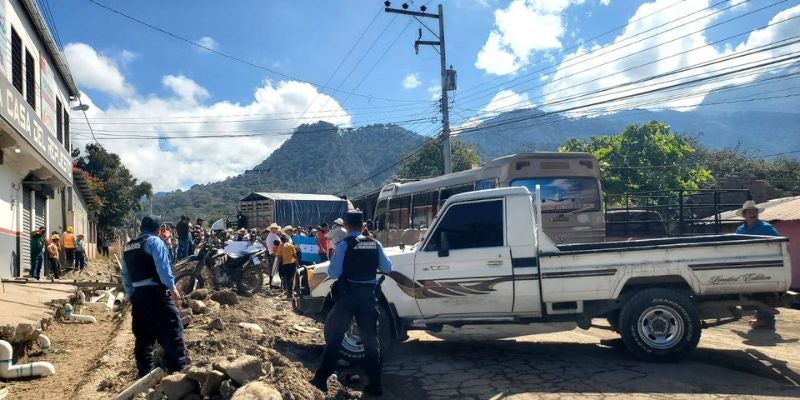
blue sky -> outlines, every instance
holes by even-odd
[[[435,134],[439,125],[435,103],[439,82],[439,55],[431,48],[422,47],[416,56],[412,47],[421,23],[408,17],[384,13],[382,1],[240,1],[223,3],[208,1],[95,1],[206,46],[288,76],[342,90],[336,91],[309,85],[202,50],[113,13],[86,0],[48,1],[59,36],[85,102],[93,105],[88,114],[100,142],[121,155],[134,174],[155,184],[156,190],[170,190],[221,179],[253,167],[273,152],[299,123],[322,119],[350,127],[380,122],[397,122],[424,135]],[[659,0],[651,2],[612,0],[445,0],[444,5],[448,63],[458,71],[458,89],[454,94],[453,127],[469,126],[494,113],[525,107],[552,109],[575,103],[562,103],[566,97],[735,54],[800,33],[800,18],[779,23],[756,34],[749,31],[800,14],[800,0],[782,1]],[[656,104],[654,108],[688,109],[716,86],[710,85],[700,92]],[[265,134],[234,138],[179,139],[152,140],[146,137],[191,137],[220,134]],[[696,51],[613,76],[616,72],[696,47]],[[73,126],[79,142],[89,140],[88,128],[77,119]],[[630,37],[653,28],[654,37],[635,44]],[[159,166],[165,162],[173,167],[168,175]],[[432,29],[437,31],[436,20],[423,20]],[[624,108],[622,104],[612,104],[604,112]],[[241,149],[231,160],[229,146]],[[437,2],[428,2],[428,12],[435,12]],[[639,52],[636,56],[618,60],[619,55]],[[423,40],[435,39],[423,27]],[[744,77],[732,83],[746,83],[756,77]],[[716,44],[711,43],[739,34],[744,35]],[[409,7],[417,10],[424,1],[417,1]],[[656,29],[665,22],[670,29]],[[330,76],[341,62],[338,74]],[[700,73],[714,73],[713,67]]]

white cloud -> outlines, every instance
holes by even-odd
[[[565,32],[564,22],[562,16],[563,12],[572,4],[583,3],[583,0],[514,0],[504,9],[496,9],[495,14],[495,28],[490,32],[486,42],[478,54],[475,64],[476,68],[483,70],[490,74],[500,75],[510,73],[529,64],[529,59],[534,51],[553,49],[558,49],[562,48],[561,39]]]
[[[441,86],[439,85],[432,85],[427,87],[427,91],[431,96],[431,100],[439,100],[441,97]]]
[[[97,53],[92,47],[83,43],[69,43],[64,48],[64,53],[75,81],[80,86],[100,91],[110,95],[119,97],[130,96],[134,94],[134,90],[126,80],[120,71],[114,59]],[[134,53],[124,52],[119,56],[124,60],[130,60]]]
[[[800,29],[800,20],[796,19],[752,32],[742,43],[710,46],[704,31],[719,15],[696,19],[713,11],[703,10],[710,5],[710,0],[686,2],[680,7],[666,7],[675,0],[658,0],[640,6],[623,32],[607,45],[582,46],[563,58],[551,80],[543,89],[542,107],[552,111],[634,94],[698,78],[764,61],[800,50],[800,44],[793,45],[719,62],[667,76],[663,78],[604,92],[589,98],[565,100],[571,97],[632,82],[681,69],[715,61],[720,57],[741,55],[745,51],[794,36]],[[713,82],[679,91],[640,96],[628,101],[621,101],[590,107],[598,112],[629,108],[678,108],[684,110],[700,103],[708,92],[728,85],[748,83],[756,79],[757,74]],[[770,24],[800,15],[800,5],[780,12],[771,19]],[[634,35],[663,24],[669,25],[631,39]],[[649,18],[642,17],[662,9]],[[650,38],[655,32],[664,32]],[[576,111],[577,115],[589,111]],[[696,21],[677,26],[695,19]]]
[[[410,74],[407,74],[404,78],[402,82],[402,85],[404,89],[412,89],[417,87],[421,85],[421,82],[419,78],[419,73],[414,73]]]
[[[204,36],[197,40],[196,42],[201,45],[209,49],[214,50],[218,50],[219,46],[218,42],[216,42],[213,38],[208,36]],[[202,49],[197,49],[204,52],[205,52],[208,50]]]
[[[110,151],[119,154],[125,164],[137,178],[151,182],[156,191],[167,191],[180,188],[185,189],[193,184],[217,181],[239,174],[263,161],[289,137],[288,133],[301,124],[324,120],[344,127],[351,123],[350,115],[332,98],[318,92],[312,85],[294,81],[266,82],[254,89],[252,99],[245,104],[226,101],[206,103],[209,93],[204,87],[186,76],[178,75],[166,75],[161,81],[171,92],[165,96],[132,96],[103,109],[94,104],[86,94],[82,94],[82,101],[91,106],[87,112],[98,140]],[[81,113],[73,112],[72,127],[76,145],[82,147],[92,138]],[[151,139],[145,140],[131,138],[131,136],[180,137],[160,140]],[[225,135],[253,135],[242,137],[196,138],[196,136]]]
[[[509,89],[498,91],[495,95],[483,109],[483,112],[495,114],[523,108],[530,108],[535,105],[529,101],[529,97],[527,93],[519,94]]]
[[[600,3],[605,6],[611,5],[610,4],[611,0],[600,0]]]

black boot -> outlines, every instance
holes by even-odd
[[[328,392],[327,391],[327,377],[323,377],[323,375],[318,372],[314,374],[314,377],[308,382],[310,383],[318,389],[324,393]]]

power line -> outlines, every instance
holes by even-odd
[[[319,88],[330,90],[335,92],[349,94],[367,99],[373,99],[392,102],[417,103],[423,103],[427,101],[415,100],[408,100],[394,99],[351,92],[324,85],[311,81],[280,72],[260,64],[235,56],[220,51],[193,41],[177,34],[151,24],[138,18],[132,16],[94,0],[85,0],[112,13],[113,13],[175,39],[205,50],[209,52],[227,59],[289,79],[309,84]]]
[[[711,25],[695,31],[679,36],[668,41],[633,52],[625,54],[610,61],[559,77],[548,82],[536,85],[522,90],[526,91],[544,86],[560,80],[566,79],[605,65],[639,54],[647,52],[659,47],[707,30],[733,21],[788,1],[789,0],[782,0],[777,2],[748,12]],[[730,6],[696,18],[669,29],[620,46],[613,45],[597,49],[597,51],[605,50],[607,51],[594,57],[606,56],[610,54],[677,28],[682,27],[725,11],[735,6],[730,4]],[[589,62],[587,60],[582,60],[583,56],[595,53],[590,52],[559,65],[560,68],[569,67]],[[494,89],[488,88],[475,94],[466,96],[460,99],[463,103],[465,99],[474,98],[464,103],[471,103],[477,101],[484,96],[480,95]],[[505,87],[505,89],[513,88],[537,78],[531,79],[526,79]],[[535,73],[547,70],[554,67],[547,67],[530,73],[515,79],[512,82]],[[674,21],[669,22],[647,30],[645,32],[664,26]],[[496,100],[501,100],[511,96],[506,96]],[[715,4],[720,4],[729,0],[725,0]]]

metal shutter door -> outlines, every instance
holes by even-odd
[[[35,196],[35,219],[34,223],[36,227],[45,226],[45,222],[46,220],[45,216],[46,210],[46,197],[38,195],[38,192]],[[32,226],[31,230],[35,229]]]
[[[23,217],[22,228],[20,234],[20,251],[21,255],[20,260],[21,260],[20,271],[29,270],[30,268],[30,232],[34,229],[31,222],[31,192],[23,190],[22,193],[22,207]]]

